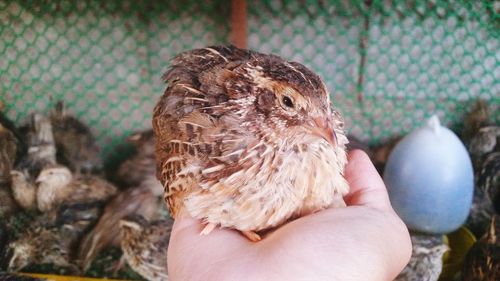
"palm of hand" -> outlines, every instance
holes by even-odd
[[[329,209],[297,219],[266,235],[262,241],[255,244],[233,230],[219,229],[207,236],[199,236],[203,226],[199,221],[187,216],[178,217],[173,228],[168,255],[168,263],[170,280],[393,280],[408,262],[411,252],[411,244],[408,232],[404,224],[392,209],[384,184],[366,155],[359,151],[352,151],[345,175],[352,189],[345,199],[348,206],[344,208]]]

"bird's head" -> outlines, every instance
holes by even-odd
[[[18,242],[10,243],[9,248],[11,249],[12,253],[8,266],[8,272],[17,272],[31,263],[34,251],[33,246],[28,243],[24,243],[22,241]]]
[[[443,241],[442,237],[438,235],[413,235],[412,238],[413,250],[416,256],[428,256],[430,255],[436,257],[440,257],[446,252],[450,249]]]
[[[119,225],[121,230],[122,235],[127,236],[132,235],[136,236],[141,233],[142,233],[144,229],[148,224],[147,220],[143,217],[141,215],[133,214],[135,215],[131,215],[127,216],[119,221]]]
[[[245,75],[253,86],[252,92],[255,96],[255,113],[270,122],[270,127],[279,135],[284,136],[284,139],[297,138],[301,139],[305,142],[319,138],[323,139],[334,147],[340,142],[345,143],[344,136],[340,141],[338,134],[342,134],[343,121],[340,115],[332,109],[328,91],[320,77],[301,64],[294,62],[288,62],[276,56],[261,55],[262,57],[257,56],[244,65]]]
[[[56,166],[52,167],[49,167],[42,170],[39,174],[36,180],[36,184],[48,184],[52,186],[64,186],[71,182],[72,178],[72,173],[68,168],[61,166]]]
[[[15,170],[11,170],[10,173],[12,181],[12,187],[17,186],[17,183],[23,183],[27,181],[27,177],[26,176],[23,172]]]

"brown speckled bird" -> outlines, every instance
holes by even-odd
[[[499,151],[489,153],[483,156],[481,162],[475,167],[475,184],[473,200],[469,216],[466,223],[471,230],[477,237],[481,237],[487,230],[492,217],[496,213],[500,213],[500,149]]]
[[[28,149],[27,153],[19,162],[14,169],[21,171],[26,171],[29,176],[30,174],[30,180],[36,178],[41,169],[56,164],[56,149],[52,130],[52,126],[49,119],[42,115],[37,113],[31,115],[30,121],[25,129],[27,131],[26,134]]]
[[[148,280],[153,281],[161,281],[168,280],[167,265],[167,253],[169,240],[173,222],[172,220],[161,220],[149,222],[142,217],[136,215],[124,218],[120,222],[121,232],[122,236],[121,247],[125,259],[132,269]]]
[[[5,217],[9,217],[18,211],[18,206],[13,196],[10,188],[9,183],[0,183],[0,218]]]
[[[120,185],[125,187],[136,186],[148,178],[156,178],[156,171],[155,148],[154,135],[152,130],[147,130],[145,131],[137,132],[130,135],[126,140],[135,147],[135,154],[131,157],[123,162],[119,167],[116,174],[116,180]]]
[[[149,220],[153,219],[157,216],[160,203],[157,195],[150,189],[158,187],[157,183],[152,187],[146,182],[137,187],[126,189],[120,193],[107,204],[101,217],[98,222],[94,227],[83,239],[80,246],[78,256],[80,260],[80,264],[84,271],[88,269],[96,256],[105,248],[109,246],[119,246],[121,239],[119,221],[126,216],[133,214],[138,214]]]
[[[16,272],[29,265],[34,264],[52,264],[59,267],[66,267],[75,272],[79,272],[78,268],[71,261],[72,252],[79,235],[81,234],[81,230],[87,226],[85,223],[83,226],[77,225],[64,225],[59,228],[52,227],[48,228],[41,226],[35,226],[23,233],[19,239],[10,243],[9,247],[12,251],[12,255],[9,262],[8,271]]]
[[[441,235],[419,234],[411,233],[412,247],[412,255],[408,264],[394,281],[437,281],[441,273],[443,264],[443,256],[445,252],[449,250],[449,247],[445,244]]]
[[[479,129],[477,133],[471,140],[468,147],[469,152],[475,168],[479,170],[483,160],[488,154],[496,151],[500,152],[500,126],[487,126]]]
[[[101,158],[99,154],[99,148],[96,143],[93,135],[88,127],[74,116],[67,114],[63,102],[59,101],[56,105],[50,116],[50,120],[53,128],[54,137],[57,148],[57,156],[58,162],[68,166],[74,172],[78,174],[99,174],[103,166]]]
[[[475,102],[472,108],[466,115],[464,118],[464,127],[462,133],[462,138],[466,144],[469,144],[471,140],[477,133],[481,128],[486,126],[491,125],[489,110],[486,101],[478,99]]]
[[[500,280],[500,236],[500,216],[496,215],[492,219],[487,233],[478,241],[472,247],[467,254],[464,263],[464,267],[462,273],[463,281],[495,281]]]
[[[97,202],[103,202],[114,196],[117,192],[117,188],[113,185],[105,180],[95,176],[85,175],[78,175],[74,177],[69,169],[63,166],[48,167],[42,170],[36,180],[37,186],[37,205],[39,210],[43,212],[49,211],[61,204],[69,204]]]
[[[241,49],[231,46],[214,46],[182,53],[173,59],[170,70],[163,76],[169,86],[154,109],[153,126],[156,138],[157,176],[165,186],[165,197],[171,213],[175,217],[184,206],[191,216],[202,220],[207,224],[202,233],[207,234],[216,226],[238,229],[252,241],[261,240],[257,232],[279,226],[288,220],[332,206],[346,206],[342,198],[350,189],[342,174],[346,160],[345,146],[347,141],[343,131],[343,121],[339,113],[332,108],[327,89],[320,77],[299,63],[286,61],[279,57]]]
[[[31,210],[36,209],[37,205],[36,200],[36,186],[30,181],[28,176],[22,172],[15,170],[11,170],[11,188],[13,196],[16,201],[23,209],[27,210]]]
[[[16,159],[17,147],[17,141],[13,133],[1,124],[0,125],[0,183],[10,183],[10,172],[14,165]]]

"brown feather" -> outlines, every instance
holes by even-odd
[[[101,217],[95,226],[82,240],[79,250],[78,256],[80,260],[80,264],[84,271],[88,269],[96,256],[105,248],[111,246],[119,246],[121,239],[119,221],[126,216],[133,214],[138,214],[148,219],[153,219],[157,213],[158,207],[158,200],[147,184],[144,184],[138,187],[129,188],[119,194],[107,204]]]
[[[191,215],[206,222],[243,231],[258,231],[277,226],[292,218],[333,206],[343,206],[343,197],[348,191],[347,183],[342,175],[346,159],[345,146],[347,139],[343,133],[343,121],[339,113],[332,109],[326,87],[319,77],[301,64],[286,61],[278,57],[240,49],[230,46],[216,46],[184,52],[173,59],[171,68],[164,76],[169,86],[155,108],[153,118],[153,127],[156,138],[157,176],[165,187],[165,195],[171,214],[175,217],[181,208],[186,208]],[[336,134],[335,144],[329,134]]]

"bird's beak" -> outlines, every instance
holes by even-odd
[[[35,184],[38,185],[45,180],[44,176],[38,176],[35,180]]]
[[[331,125],[331,123],[328,119],[319,117],[315,117],[317,118],[313,118],[313,122],[312,126],[308,126],[312,134],[316,136],[320,137],[324,139],[334,147],[338,146],[337,145],[337,138],[336,134]]]

